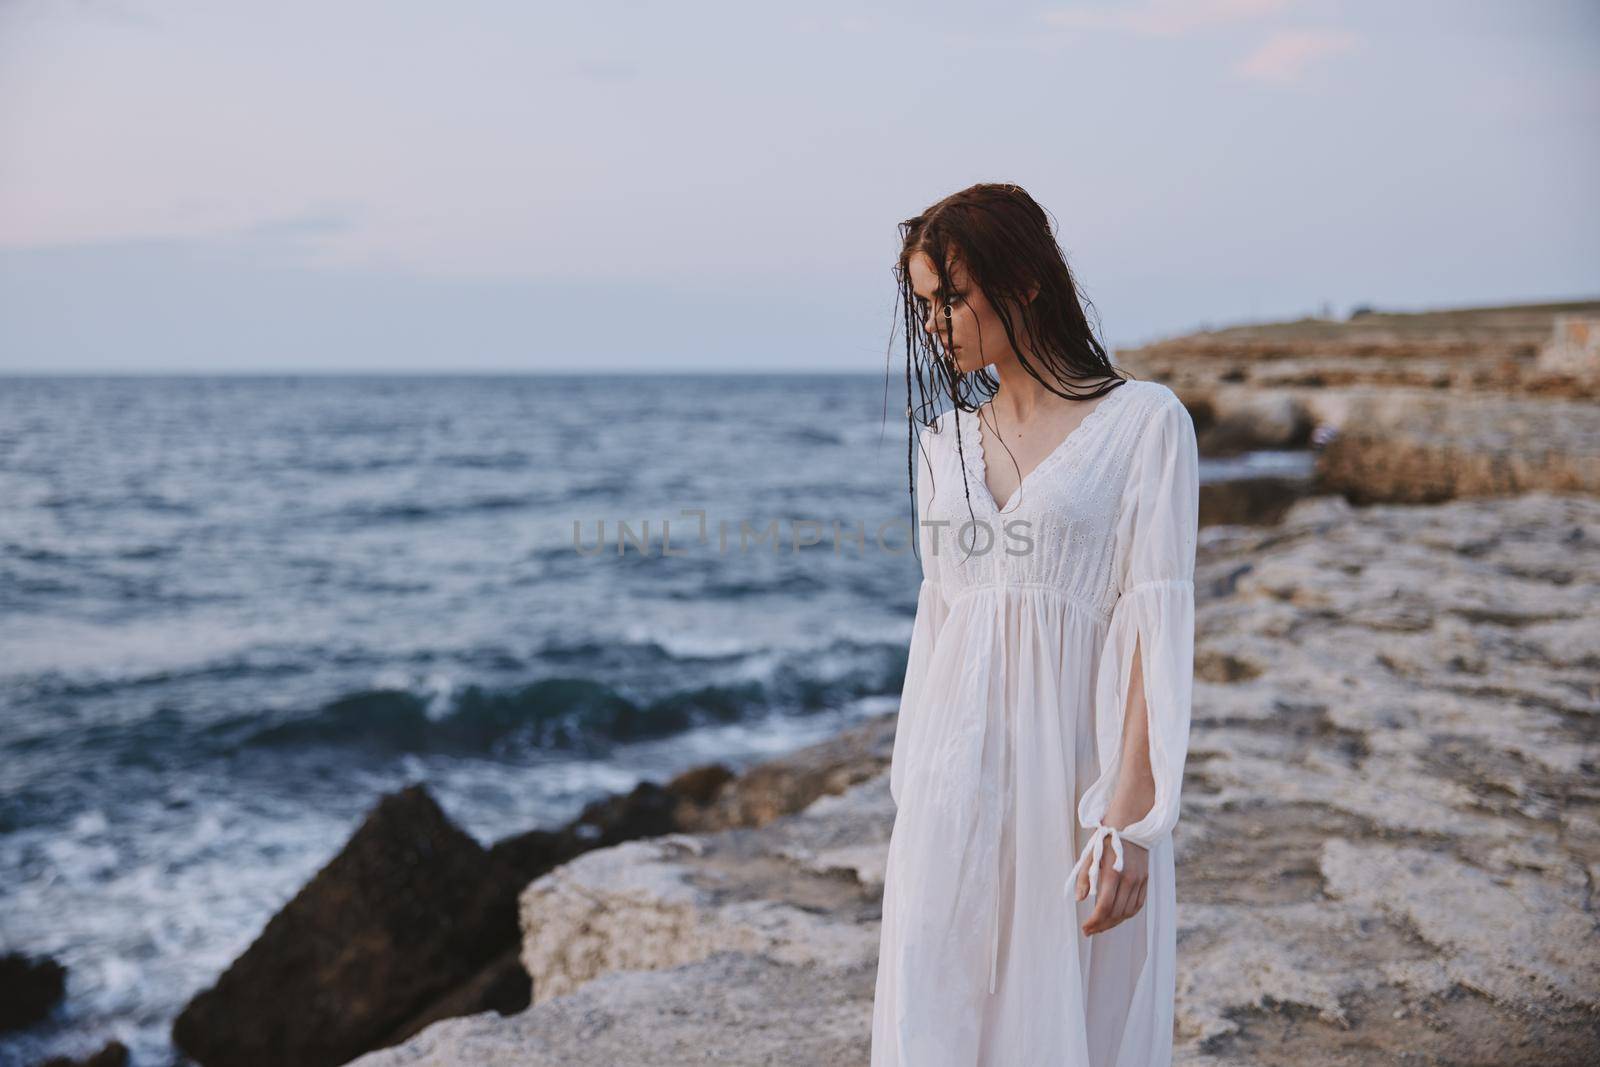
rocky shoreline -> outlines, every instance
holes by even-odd
[[[1195,720],[1184,817],[1176,834],[1180,884],[1179,1063],[1202,1065],[1402,1062],[1536,1064],[1591,1062],[1600,1045],[1600,959],[1592,952],[1600,835],[1595,718],[1600,709],[1600,596],[1600,500],[1535,492],[1514,498],[1356,509],[1337,496],[1300,501],[1275,529],[1215,528],[1201,546]],[[534,880],[521,894],[522,963],[533,980],[534,1004],[510,1017],[488,1012],[437,1023],[403,1045],[359,1058],[358,1066],[866,1062],[885,851],[893,814],[885,777],[894,724],[889,715],[779,763],[818,769],[844,748],[879,770],[763,826],[666,835],[588,852]]]
[[[1195,1065],[1425,1063],[1551,1064],[1600,1061],[1600,954],[1593,952],[1600,838],[1600,357],[1600,303],[1317,320],[1215,331],[1119,354],[1119,363],[1172,386],[1194,415],[1204,456],[1258,449],[1315,449],[1313,476],[1232,479],[1203,487],[1193,731],[1177,845],[1180,917],[1177,1062]],[[453,825],[420,786],[387,796],[335,856],[174,1024],[174,1041],[201,1064],[522,1065],[866,1063],[885,852],[894,814],[886,786],[893,714],[739,775],[715,763],[593,804],[565,828],[531,831],[484,847]]]
[[[632,843],[678,833],[760,825],[882,770],[892,746],[892,724],[886,741],[873,746],[850,734],[736,776],[720,763],[694,768],[664,784],[645,781],[628,793],[593,802],[573,821],[557,831],[533,830],[483,847],[448,819],[423,786],[415,785],[383,797],[341,850],[274,918],[213,986],[193,999],[174,1024],[174,1044],[200,1063],[340,1065],[367,1050],[396,1044],[438,1020],[477,1013],[513,1013],[549,996],[549,984],[533,985],[521,959],[527,952],[519,924],[518,896],[531,881],[573,870],[587,856],[607,857]]]

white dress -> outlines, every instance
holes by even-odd
[[[1171,1063],[1176,943],[1176,903],[1172,846],[1189,732],[1194,630],[1193,574],[1198,514],[1198,459],[1193,422],[1173,391],[1156,381],[1129,380],[1097,400],[1086,419],[1026,477],[1001,512],[986,486],[977,415],[947,410],[921,439],[916,484],[923,572],[889,774],[896,815],[888,851],[871,1045],[873,1067],[1148,1067]],[[1116,785],[1131,662],[1137,638],[1145,684],[1155,799],[1149,814],[1119,832],[1100,824]],[[1097,898],[1074,899],[1075,864],[1096,864],[1108,846],[1120,865],[1123,839],[1150,849],[1147,900],[1135,917],[1090,938],[1081,933]],[[959,426],[971,518],[954,434]]]

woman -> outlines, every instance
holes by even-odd
[[[904,224],[897,274],[906,308],[908,416],[925,429],[910,456],[923,573],[892,757],[890,785],[897,811],[889,848],[872,1037],[874,1066],[1143,1067],[1171,1062],[1177,911],[1172,843],[1188,736],[1193,653],[1193,574],[1198,508],[1198,459],[1192,420],[1169,387],[1119,375],[1089,328],[1069,269],[1040,205],[1015,185],[982,185],[955,193]]]

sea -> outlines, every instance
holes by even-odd
[[[0,1064],[21,1066],[123,1040],[138,1067],[186,1063],[169,1042],[172,1018],[250,944],[270,917],[337,851],[383,793],[421,782],[458,824],[482,842],[569,820],[589,801],[714,760],[739,770],[896,707],[916,598],[903,379],[890,375],[592,375],[552,376],[0,377],[0,951],[51,956],[68,968],[66,999],[44,1024],[0,1037]],[[1202,465],[1202,480],[1305,469],[1299,453],[1260,453]]]

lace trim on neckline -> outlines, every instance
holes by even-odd
[[[981,500],[989,510],[997,514],[1011,513],[1029,482],[1069,453],[1076,440],[1086,434],[1114,402],[1118,393],[1127,392],[1137,379],[1124,379],[1123,383],[1101,397],[1094,408],[1031,470],[1023,476],[1003,507],[995,501],[987,483],[987,466],[983,451],[983,427],[976,411],[958,409],[958,416],[963,418],[972,432],[972,447],[962,449],[969,482],[975,482],[981,494]]]

